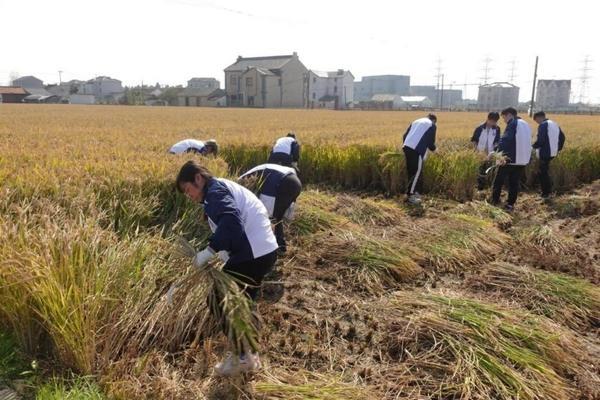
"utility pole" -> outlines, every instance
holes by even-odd
[[[59,85],[62,84],[62,75],[63,71],[61,70],[58,71],[59,77]]]
[[[529,117],[533,117],[534,107],[535,92],[536,88],[537,74],[538,66],[539,56],[536,56],[536,59],[534,73],[532,89],[532,93],[529,111]]]
[[[437,82],[436,85],[436,89],[439,90],[440,88],[440,81],[442,74],[442,61],[441,57],[438,56],[437,64],[436,73],[435,77]]]

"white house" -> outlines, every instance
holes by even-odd
[[[90,95],[96,96],[96,102],[107,102],[112,103],[117,101],[119,97],[121,97],[124,92],[121,81],[117,79],[115,79],[105,76],[98,76],[98,77],[79,84],[77,94]]]
[[[336,71],[318,71],[312,70],[308,71],[307,91],[308,97],[307,105],[311,108],[321,108],[342,109],[351,108],[354,100],[354,75],[348,70],[339,69]]]

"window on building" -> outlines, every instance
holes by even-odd
[[[236,76],[232,75],[230,78],[230,84],[235,86],[237,81],[237,80]]]
[[[316,94],[314,91],[312,94],[312,98],[313,100],[316,99]]]
[[[254,106],[254,96],[248,96],[247,99],[248,106]]]
[[[334,86],[334,93],[337,93],[337,86]]]
[[[317,80],[316,77],[313,77],[313,83],[316,83]]]
[[[249,87],[253,86],[253,78],[251,77],[246,77],[246,86]]]
[[[278,86],[280,86],[281,88],[282,84],[282,80],[280,77],[278,81]]]

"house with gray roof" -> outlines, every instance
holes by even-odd
[[[309,108],[319,108],[342,109],[350,108],[354,100],[354,76],[349,70],[339,69],[335,71],[322,71],[310,70],[308,74],[308,81],[307,85],[308,95],[308,104]]]
[[[263,57],[245,57],[239,56],[236,61],[225,69],[225,89],[228,106],[245,107],[280,108],[300,108],[306,106],[306,84],[308,70],[299,59],[295,51],[292,55],[271,56]]]

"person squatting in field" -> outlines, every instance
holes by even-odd
[[[498,161],[499,164],[493,184],[492,197],[492,204],[498,205],[500,202],[501,191],[505,181],[508,179],[508,198],[505,207],[506,211],[512,211],[516,202],[519,193],[521,177],[526,166],[529,164],[531,156],[531,131],[529,125],[517,115],[517,111],[511,107],[505,109],[500,113],[507,126],[498,143],[498,151],[503,152],[504,158]]]
[[[268,214],[264,205],[252,192],[235,182],[225,179],[214,177],[209,170],[191,159],[183,165],[176,178],[176,187],[191,200],[203,204],[205,215],[212,233],[208,241],[208,246],[196,255],[193,262],[195,267],[201,269],[219,253],[225,264],[222,271],[230,274],[244,284],[242,289],[252,300],[256,299],[264,276],[271,272],[277,260],[278,244],[272,230]],[[258,370],[261,366],[259,355],[249,350],[242,350],[240,354],[230,354],[215,366],[215,371],[221,376],[229,376]],[[223,321],[224,329],[226,320],[222,314],[216,318]]]
[[[422,191],[422,178],[423,164],[427,155],[427,151],[435,151],[436,147],[435,143],[436,139],[436,127],[437,117],[433,114],[429,114],[427,117],[421,118],[414,121],[408,128],[403,137],[403,150],[405,155],[408,178],[407,193],[407,202],[414,205],[420,204],[421,200],[420,195]]]
[[[471,142],[477,151],[484,154],[487,158],[480,164],[477,182],[477,189],[482,192],[485,188],[487,179],[487,175],[486,171],[492,166],[491,155],[495,150],[499,141],[500,135],[500,128],[497,124],[501,116],[496,112],[490,112],[487,117],[487,120],[476,128],[471,138]]]
[[[541,111],[534,114],[534,119],[538,124],[537,140],[532,146],[536,151],[537,156],[539,160],[539,166],[538,175],[541,186],[541,195],[544,200],[549,199],[552,189],[552,181],[549,174],[549,169],[550,163],[558,154],[563,148],[565,140],[565,136],[559,125],[555,122],[547,118],[545,112]]]
[[[250,182],[255,181],[256,189],[255,191],[266,208],[269,215],[274,221],[275,225],[275,234],[279,248],[280,254],[286,253],[287,249],[284,232],[283,219],[292,220],[295,203],[302,189],[302,185],[296,174],[296,169],[275,164],[266,163],[255,167],[245,173],[237,179],[241,182]]]
[[[273,146],[267,162],[271,164],[277,164],[288,167],[292,167],[298,171],[298,164],[300,156],[300,145],[297,140],[294,132],[290,132],[284,137],[278,138]]]
[[[203,155],[217,155],[218,151],[218,147],[217,142],[213,139],[208,140],[205,142],[199,140],[193,139],[186,139],[176,143],[169,149],[169,153],[174,154],[191,153],[195,153]]]

